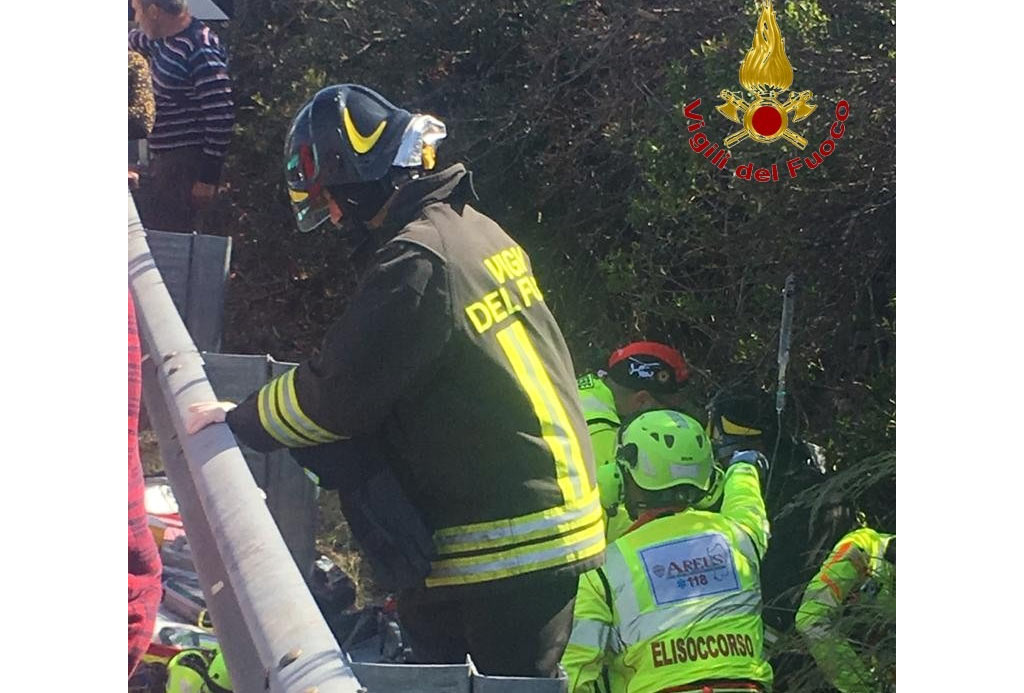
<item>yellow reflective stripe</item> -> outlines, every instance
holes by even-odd
[[[624,613],[620,608],[620,636],[628,647],[648,640],[663,636],[671,630],[692,628],[696,623],[709,624],[715,619],[742,616],[760,616],[762,609],[762,602],[760,590],[741,590],[729,595],[710,595],[696,600],[692,603],[679,603],[667,604],[650,611],[634,614]]]
[[[513,326],[514,332],[521,340],[528,359],[532,362],[533,367],[538,374],[541,386],[553,404],[556,425],[560,426],[563,436],[567,438],[570,449],[570,474],[573,479],[578,491],[576,498],[584,494],[584,489],[589,489],[596,485],[596,479],[593,484],[589,478],[582,451],[578,440],[568,415],[547,373],[522,324],[518,322]]]
[[[303,412],[299,404],[294,382],[296,369],[293,368],[281,376],[281,385],[278,390],[278,401],[281,412],[286,422],[301,435],[318,443],[329,443],[345,438],[343,436],[332,433],[318,425]]]
[[[539,374],[530,373],[520,351],[522,347],[519,334],[513,329],[518,326],[522,329],[520,323],[517,321],[497,333],[497,338],[512,366],[520,383],[527,392],[541,428],[541,433],[554,458],[556,467],[556,479],[564,499],[570,501],[577,497],[570,475],[568,463],[568,452],[565,448],[564,441],[555,431],[553,417],[545,401],[538,384]]]
[[[538,355],[532,345],[523,325],[518,320],[497,333],[497,337],[521,384],[527,392],[541,427],[541,434],[551,451],[556,463],[556,478],[564,499],[568,502],[580,497],[590,485],[579,444],[560,401]]]
[[[611,624],[591,619],[578,617],[574,619],[568,645],[574,645],[598,650],[603,652],[609,644],[612,632]]]
[[[638,596],[633,586],[632,572],[620,545],[617,541],[608,545],[604,565],[600,568],[608,580],[614,596],[613,611],[618,623],[624,623],[629,620],[637,618],[640,612]]]
[[[440,554],[497,549],[504,545],[519,543],[548,535],[562,535],[585,527],[598,520],[602,514],[597,488],[589,492],[582,502],[570,504],[523,516],[479,524],[445,528],[434,533],[434,543]]]
[[[427,588],[489,581],[537,571],[556,566],[572,564],[600,554],[606,548],[602,522],[598,522],[592,527],[569,536],[558,537],[549,541],[529,545],[506,551],[476,557],[456,558],[432,562],[432,570],[425,582]]]
[[[581,404],[584,412],[587,417],[598,415],[607,416],[608,418],[618,420],[619,417],[615,408],[596,396],[589,394],[580,398]]]
[[[434,534],[435,541],[445,542],[451,539],[457,540],[466,539],[468,535],[478,532],[487,532],[506,527],[510,524],[524,524],[539,520],[554,518],[559,521],[566,513],[578,508],[589,508],[598,490],[594,489],[589,492],[587,496],[579,501],[558,506],[518,517],[449,527],[437,530]],[[472,536],[469,540],[475,540]]]
[[[279,419],[277,414],[275,403],[279,379],[275,378],[261,388],[258,398],[258,412],[262,427],[277,441],[288,447],[301,447],[311,445],[310,441],[300,437]]]
[[[826,624],[802,624],[798,622],[796,627],[801,636],[805,638],[809,641],[821,641],[826,640],[834,636],[832,629]]]
[[[827,584],[822,584],[819,578],[816,576],[804,591],[803,603],[812,603],[823,606],[829,609],[839,606],[841,602],[833,591]]]

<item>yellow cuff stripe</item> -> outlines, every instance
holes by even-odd
[[[275,395],[277,384],[277,378],[263,386],[259,392],[258,401],[258,411],[261,424],[268,434],[276,440],[287,447],[301,447],[311,445],[310,441],[302,438],[282,424],[276,412]]]
[[[301,435],[318,443],[327,443],[334,442],[344,437],[333,433],[318,425],[303,412],[299,405],[295,387],[295,368],[280,376],[281,384],[278,390],[278,395],[281,411],[287,423]]]
[[[287,447],[304,447],[341,440],[345,437],[330,432],[316,424],[304,413],[299,405],[294,385],[295,368],[269,382],[261,389],[258,399],[258,408],[260,420],[263,427],[271,436]]]

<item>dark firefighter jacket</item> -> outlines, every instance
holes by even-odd
[[[432,531],[435,551],[426,587],[470,585],[543,571],[579,574],[603,562],[604,536],[592,452],[576,389],[573,366],[562,335],[536,282],[528,256],[497,224],[465,203],[473,193],[467,171],[460,165],[407,183],[387,214],[399,231],[378,249],[356,295],[326,335],[321,351],[312,359],[267,384],[228,414],[228,424],[245,443],[257,449],[312,446],[364,435],[383,435],[393,452],[394,473]]]

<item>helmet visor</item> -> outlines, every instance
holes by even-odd
[[[285,176],[290,200],[300,232],[309,232],[317,228],[329,218],[329,207],[318,182],[318,169],[317,152],[310,139],[308,129],[308,111],[304,111],[297,119],[286,141],[286,153]]]
[[[330,214],[328,204],[321,194],[314,199],[309,193],[289,187],[289,195],[299,231],[305,233],[315,230],[330,218]]]

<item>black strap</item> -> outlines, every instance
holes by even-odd
[[[208,674],[204,676],[205,682],[211,693],[233,693],[232,689],[222,687],[210,678]]]
[[[614,607],[611,592],[611,587],[608,579],[603,570],[600,566],[596,572],[603,585],[605,602],[608,606],[614,621]],[[604,693],[611,693],[610,679],[607,664],[602,669],[601,676],[604,686]]]
[[[208,672],[209,662],[207,659],[207,652],[199,649],[194,650],[183,650],[184,656],[180,656],[176,663],[194,671],[200,676],[211,693],[232,693],[231,689],[225,688],[213,681]]]

